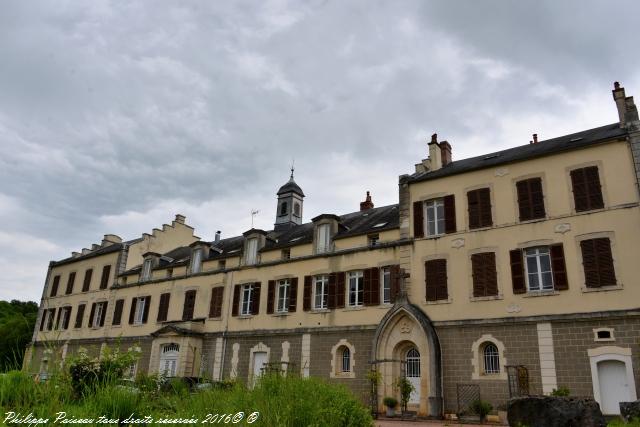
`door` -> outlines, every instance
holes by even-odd
[[[262,375],[264,366],[267,362],[267,352],[253,352],[253,384],[255,384],[258,378]]]
[[[406,376],[413,386],[414,389],[411,394],[408,403],[418,405],[420,402],[420,387],[421,383],[420,378],[420,355],[417,349],[411,348],[406,355]]]
[[[611,415],[616,414],[620,414],[619,402],[631,401],[631,398],[627,376],[625,363],[617,360],[606,360],[598,363],[598,377],[600,389],[601,411],[605,414]]]
[[[159,368],[159,372],[167,377],[175,377],[177,374],[177,364],[179,352],[179,344],[168,344],[162,347]]]

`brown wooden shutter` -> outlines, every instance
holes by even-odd
[[[60,320],[63,309],[64,308],[59,308],[61,309],[58,309],[57,317],[55,323],[55,328],[57,331],[60,327]]]
[[[104,302],[100,304],[103,304],[102,316],[100,320],[99,326],[102,327],[103,327],[105,322],[108,305],[108,302]]]
[[[313,291],[313,280],[312,276],[304,276],[303,303],[303,311],[311,311],[311,302]]]
[[[401,290],[401,271],[399,265],[391,265],[390,268],[390,302],[394,304]]]
[[[362,302],[365,307],[371,305],[372,284],[371,281],[371,269],[365,269],[363,272],[363,300]]]
[[[446,259],[436,259],[436,260],[425,261],[425,276],[426,298],[427,301],[433,301],[448,299],[447,279],[446,264]]]
[[[251,315],[255,315],[259,314],[260,302],[260,297],[261,283],[257,282],[253,284],[253,292],[251,306]]]
[[[371,270],[371,279],[372,283],[371,285],[372,289],[371,300],[371,305],[379,305],[380,303],[381,288],[380,275],[380,269],[377,267],[372,267]]]
[[[123,312],[124,299],[117,299],[115,303],[115,307],[113,316],[112,325],[120,325],[121,323],[122,312]]]
[[[275,289],[276,291],[276,281],[274,280],[269,280],[268,282],[267,299],[267,314],[273,314],[274,310],[276,294]]]
[[[59,274],[58,276],[57,274],[53,279],[53,281],[50,294],[51,297],[55,297],[57,294],[59,286],[60,278]]]
[[[88,325],[89,328],[93,327],[95,312],[96,307],[96,303],[93,303],[91,307]]]
[[[68,279],[66,291],[66,294],[71,294],[73,291],[74,284],[76,273],[77,272],[71,272]]]
[[[497,282],[497,276],[495,258],[495,253],[491,252],[487,252],[485,253],[479,253],[471,255],[472,265],[473,291],[474,297],[494,296],[498,295]]]
[[[234,288],[233,301],[232,312],[232,316],[238,316],[240,300],[241,285],[235,285]]]
[[[146,296],[145,299],[145,303],[144,307],[142,323],[145,324],[147,323],[150,306],[151,296]]]
[[[615,286],[617,282],[614,268],[610,242],[609,238],[598,238],[594,239],[584,240],[580,242],[582,254],[585,279],[585,285],[589,288],[596,288],[604,286]]]
[[[545,217],[544,199],[543,195],[541,178],[530,178],[532,179],[523,180],[516,183],[518,198],[520,221],[536,219]]]
[[[81,328],[83,320],[84,314],[86,308],[86,304],[80,304],[77,309],[76,318],[74,326],[76,328]]]
[[[520,249],[510,250],[510,260],[512,279],[512,286],[514,294],[521,294],[526,293],[526,285],[524,273],[524,266],[522,250]]]
[[[190,290],[185,293],[185,298],[183,308],[182,320],[184,321],[193,319],[196,297],[196,290]]]
[[[492,218],[491,205],[491,201],[490,188],[483,188],[478,190],[479,214],[479,227],[489,227],[493,225]]]
[[[44,327],[46,319],[47,310],[42,309],[42,316],[41,318],[39,330],[42,331],[44,330]]]
[[[213,288],[209,315],[210,318],[218,318],[222,316],[222,308],[224,291],[224,287],[217,287]]]
[[[49,309],[49,314],[48,318],[47,327],[48,330],[52,330],[53,329],[55,316],[56,310],[54,307],[53,309]]]
[[[168,311],[170,300],[170,293],[163,293],[160,297],[159,310],[158,308],[157,322],[162,322],[167,320],[168,315]]]
[[[554,290],[568,290],[568,284],[567,273],[565,263],[564,253],[562,244],[555,244],[550,246],[550,251],[552,270],[554,285]]]
[[[414,228],[414,237],[419,238],[424,237],[424,201],[417,201],[413,203]]]
[[[337,272],[336,275],[336,293],[335,291],[336,299],[336,308],[345,308],[345,282],[346,272]]]
[[[455,195],[448,195],[444,197],[444,205],[445,227],[445,233],[447,234],[456,232],[456,224],[455,201]]]
[[[585,168],[585,178],[589,204],[589,209],[600,209],[604,207],[600,181],[599,178],[598,168],[599,167],[595,166]]]
[[[63,325],[63,329],[66,330],[68,329],[71,315],[72,309],[72,307],[66,307],[65,309],[66,315],[64,318]]]
[[[105,265],[103,268],[102,273],[100,287],[100,289],[106,289],[108,286],[110,273],[111,265]]]
[[[298,283],[298,279],[299,278],[295,277],[291,279],[289,302],[288,311],[291,313],[296,312],[297,306],[297,297]]]
[[[480,210],[478,190],[468,191],[467,194],[468,211],[469,221],[469,228],[471,229],[480,228]]]
[[[131,305],[129,319],[129,324],[133,324],[135,319],[135,315],[137,300],[138,299],[134,297],[131,301]]]
[[[90,284],[92,276],[92,269],[87,269],[85,272],[85,274],[83,282],[82,292],[87,292],[90,288]]]
[[[333,309],[337,308],[337,301],[336,297],[337,289],[337,273],[330,273],[328,281],[328,297],[327,306],[329,309]]]

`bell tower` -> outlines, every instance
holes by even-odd
[[[292,226],[298,225],[302,224],[303,204],[304,193],[294,180],[294,168],[292,165],[290,178],[288,182],[281,186],[277,193],[278,198],[277,205],[276,220],[274,226],[275,231],[282,231]]]

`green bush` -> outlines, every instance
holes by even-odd
[[[640,427],[640,419],[636,418],[635,418],[629,422],[625,422],[619,419],[614,420],[608,423],[607,426],[610,427]]]
[[[561,397],[565,397],[570,395],[570,389],[564,386],[562,386],[560,387],[552,390],[551,395],[552,396]]]
[[[394,408],[397,406],[398,402],[398,400],[394,397],[393,397],[388,396],[383,399],[383,404],[389,408]]]
[[[470,409],[481,418],[480,419],[482,422],[493,409],[493,406],[488,402],[478,399],[471,403]]]

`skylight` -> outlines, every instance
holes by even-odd
[[[379,228],[384,226],[388,224],[388,222],[384,222],[380,223],[373,225],[373,228]]]
[[[289,242],[294,242],[299,240],[302,239],[303,236],[298,236],[300,237],[296,237],[290,240]]]
[[[229,253],[236,253],[240,251],[240,249],[235,249],[228,252]]]

